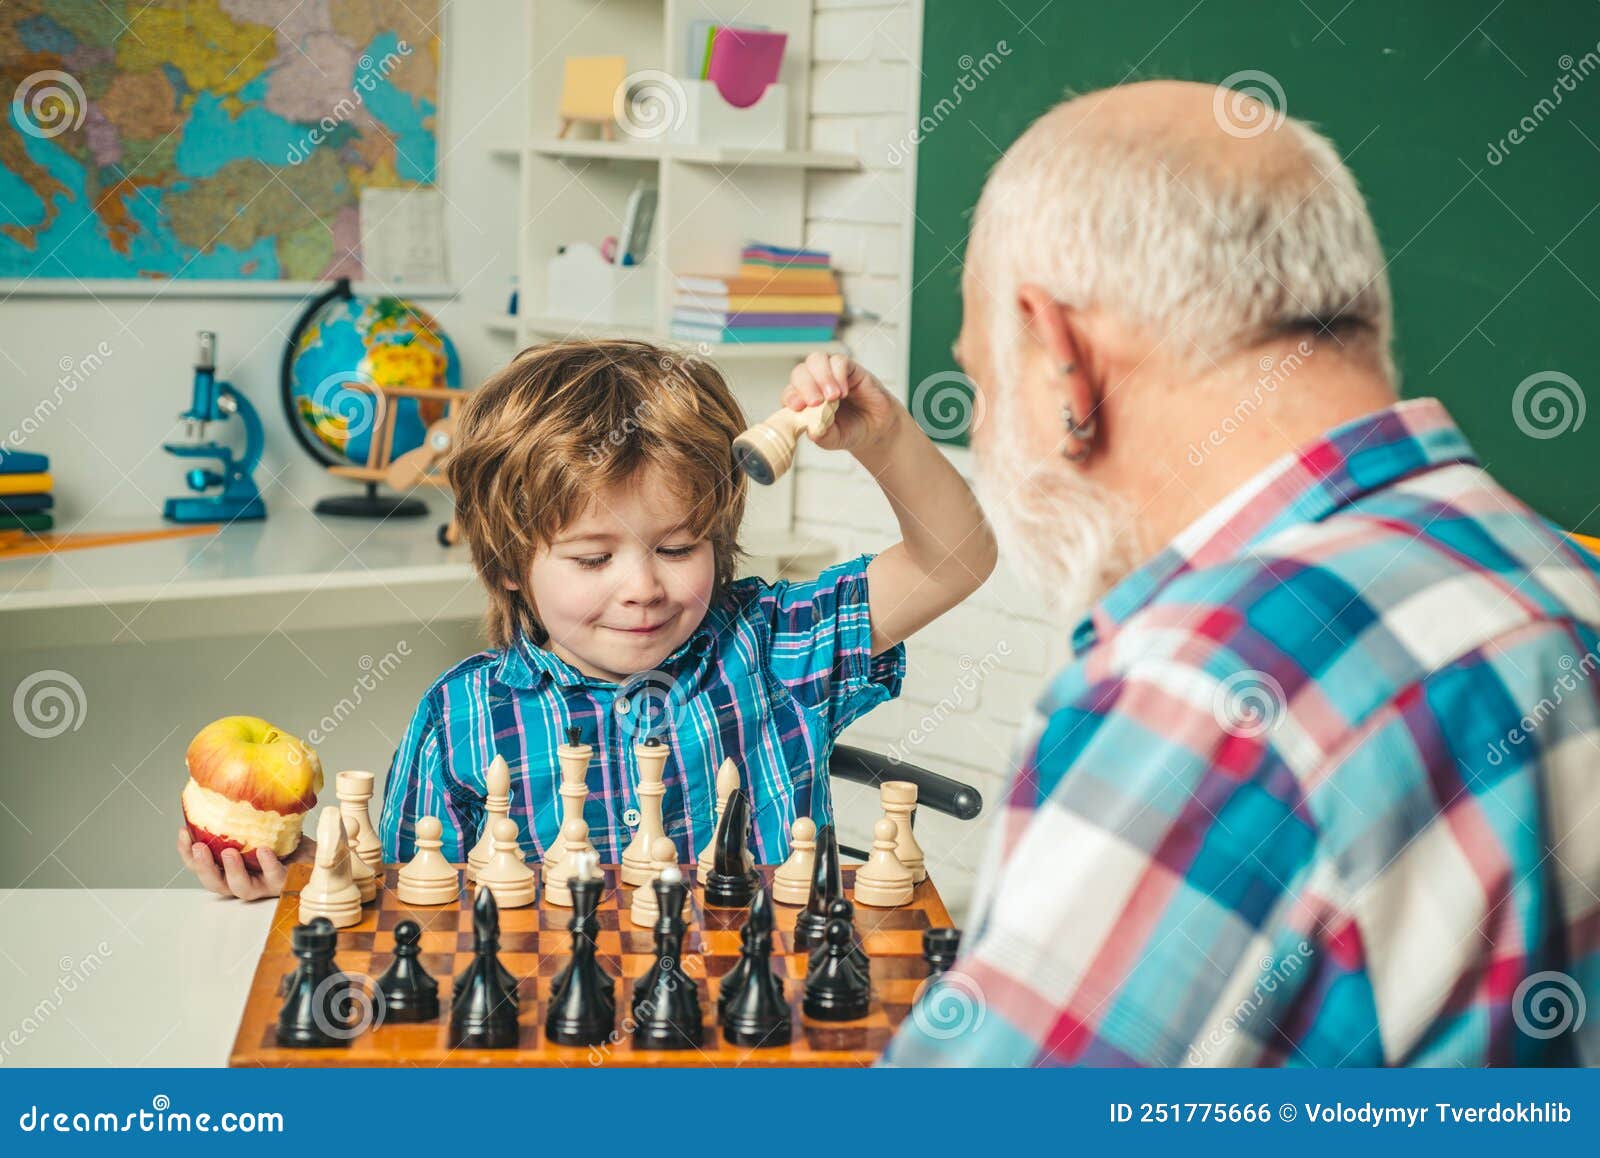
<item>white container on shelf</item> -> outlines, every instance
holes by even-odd
[[[724,99],[714,83],[700,80],[682,81],[685,98],[685,115],[672,131],[670,139],[673,144],[689,146],[717,146],[781,151],[788,147],[788,95],[786,86],[776,83],[769,86],[758,101],[747,108],[735,108]]]
[[[562,252],[548,262],[545,312],[548,316],[566,318],[597,324],[632,325],[648,330],[653,324],[655,289],[653,268],[648,264],[621,266],[605,261],[597,247],[586,242],[574,242],[565,246]]]

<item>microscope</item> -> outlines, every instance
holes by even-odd
[[[185,441],[164,443],[163,450],[181,458],[219,460],[220,471],[195,467],[184,475],[188,487],[199,495],[168,498],[164,504],[163,518],[177,523],[206,523],[265,518],[266,510],[252,473],[259,464],[264,445],[263,428],[256,409],[228,383],[215,378],[216,333],[200,331],[191,407],[180,415],[185,425]],[[237,416],[244,425],[245,450],[237,459],[233,448],[206,438],[206,424]],[[221,486],[220,493],[204,494],[208,489]]]

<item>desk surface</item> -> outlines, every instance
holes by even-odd
[[[221,899],[196,888],[161,890],[0,890],[0,920],[6,930],[0,952],[0,1066],[223,1066],[272,920],[273,902],[243,903]]]

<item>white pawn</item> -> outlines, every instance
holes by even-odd
[[[897,832],[896,821],[884,816],[874,826],[873,848],[866,862],[856,871],[854,897],[856,903],[881,908],[899,907],[910,902],[914,889],[914,881],[911,873],[898,858],[895,851]]]
[[[880,784],[880,801],[885,815],[897,823],[896,855],[912,873],[914,882],[919,883],[926,879],[925,855],[914,835],[912,820],[918,797],[918,790],[916,784],[906,781],[885,781]]]
[[[404,905],[443,905],[455,900],[461,891],[458,871],[442,856],[442,824],[436,817],[424,816],[415,823],[417,853],[410,862],[400,869],[397,879],[396,896]]]
[[[560,838],[564,844],[561,865],[568,866],[555,878],[547,874],[545,885],[545,899],[548,904],[571,908],[573,903],[569,882],[576,875],[577,857],[593,858],[593,863],[598,864],[598,857],[589,840],[589,830],[586,821],[576,818],[566,822],[563,826]]]
[[[306,924],[316,917],[326,917],[338,928],[360,923],[362,900],[360,891],[353,878],[344,819],[336,807],[325,807],[319,815],[317,830],[317,849],[313,870],[300,895],[298,914],[299,923]]]
[[[652,848],[652,880],[634,889],[630,911],[630,918],[635,927],[652,928],[660,917],[659,901],[654,888],[654,881],[662,878],[662,874],[669,868],[676,868],[678,864],[676,847],[670,837],[661,837],[656,839]],[[689,918],[691,907],[687,889],[682,909],[685,918]]]
[[[525,863],[518,839],[518,830],[516,821],[503,817],[494,821],[492,834],[493,850],[488,860],[478,874],[478,883],[489,889],[500,909],[518,908],[533,904],[537,898],[537,873]]]
[[[342,812],[343,827],[347,835],[347,846],[349,851],[352,876],[360,894],[362,905],[375,902],[378,889],[378,877],[373,867],[360,855],[359,846],[361,830],[359,823],[347,812]]]
[[[809,897],[816,856],[816,824],[808,817],[799,817],[791,828],[791,854],[773,875],[772,896],[775,901],[792,905],[804,905]]]
[[[502,756],[497,754],[486,771],[485,815],[479,840],[470,851],[467,858],[467,876],[470,881],[478,881],[480,872],[493,852],[493,830],[497,820],[509,816],[510,802],[510,768]]]
[[[719,767],[716,778],[716,789],[717,801],[711,835],[699,855],[696,865],[702,882],[714,868],[716,836],[726,809],[728,800],[734,790],[740,786],[740,775],[737,767],[731,758],[726,758]],[[746,871],[753,866],[753,858],[747,846],[744,853]]]

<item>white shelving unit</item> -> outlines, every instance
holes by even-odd
[[[519,315],[485,318],[487,330],[523,346],[552,338],[634,337],[697,350],[719,365],[747,413],[757,419],[774,409],[791,364],[816,346],[796,344],[692,344],[671,341],[669,335],[674,273],[734,272],[742,245],[752,240],[790,246],[803,244],[807,172],[859,169],[856,155],[808,148],[813,0],[531,0],[529,11],[529,141],[497,143],[490,153],[520,168]],[[789,34],[779,82],[788,87],[787,149],[675,144],[662,137],[630,136],[620,128],[617,140],[602,140],[580,125],[566,140],[554,137],[565,58],[622,54],[630,75],[649,70],[680,76],[691,22],[707,19],[762,26]],[[651,312],[620,321],[555,316],[546,297],[546,265],[562,246],[578,240],[596,244],[621,232],[628,195],[640,181],[657,185],[659,198],[649,253],[639,272],[652,279]],[[752,487],[746,527],[754,534],[786,533],[793,523],[792,474],[772,488]],[[823,348],[843,350],[835,341]]]

